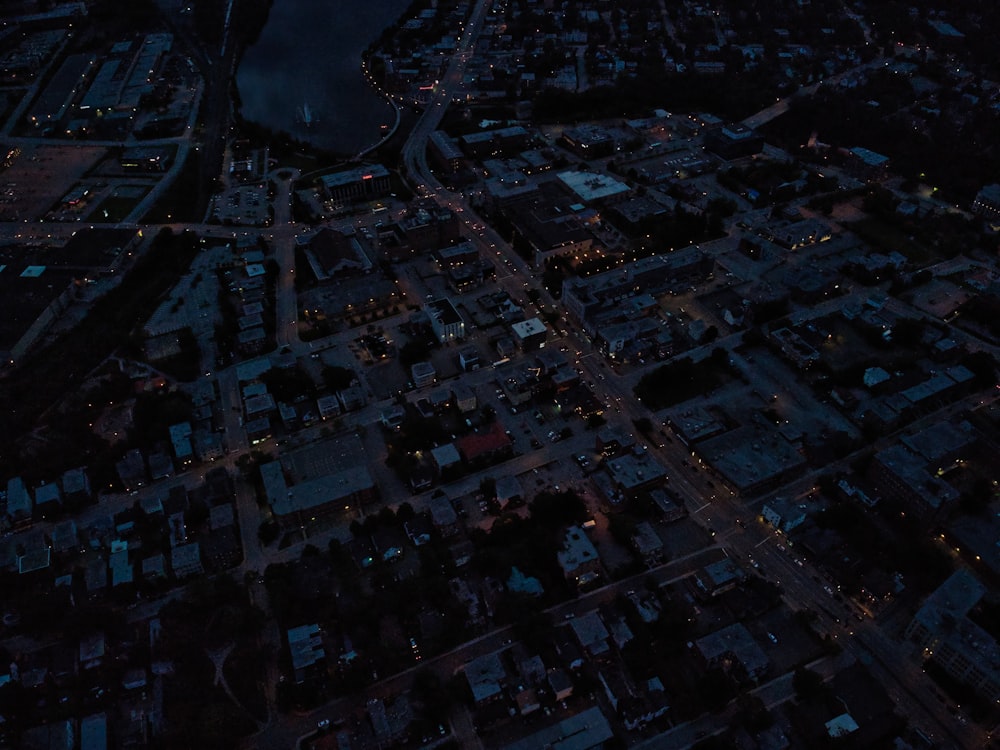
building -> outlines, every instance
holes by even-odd
[[[420,388],[431,385],[436,381],[436,371],[433,365],[429,362],[418,362],[411,366],[411,371],[412,381],[415,388]]]
[[[531,141],[531,135],[523,126],[513,126],[467,134],[461,137],[459,143],[462,150],[471,157],[479,160],[498,157],[508,154],[515,154],[526,149]]]
[[[383,241],[383,249],[395,256],[435,250],[458,243],[461,239],[461,223],[456,213],[446,206],[439,205],[435,200],[427,198],[414,201],[409,207],[407,215],[397,222],[392,238],[399,247],[387,246]]]
[[[614,736],[611,726],[599,707],[594,706],[584,711],[545,727],[522,739],[504,746],[503,750],[536,750],[540,748],[549,748],[553,750],[594,750],[604,747]]]
[[[598,126],[586,124],[564,130],[561,139],[561,144],[577,155],[585,159],[592,158],[597,158],[610,155],[614,149],[614,138],[607,130]]]
[[[959,569],[928,597],[904,632],[904,638],[920,648],[924,659],[933,661],[940,666],[954,679],[969,686],[991,703],[1000,702],[1000,648],[993,636],[969,618],[969,613],[986,594],[987,588],[967,569]]]
[[[606,203],[613,199],[621,199],[632,191],[630,187],[626,184],[603,174],[591,172],[573,171],[571,170],[557,174],[559,180],[584,204]]]
[[[971,206],[972,213],[983,217],[988,220],[995,220],[1000,218],[1000,184],[992,184],[984,187],[978,192]]]
[[[163,172],[170,166],[172,151],[167,147],[149,146],[151,147],[133,147],[124,149],[119,159],[119,164],[123,170],[133,172]]]
[[[934,523],[947,515],[961,495],[957,490],[930,470],[926,459],[901,442],[890,446],[875,454],[868,469],[868,477],[880,498],[897,504],[909,514],[926,523]]]
[[[431,327],[441,343],[444,343],[465,338],[465,327],[463,318],[455,308],[448,298],[429,301],[425,306],[425,310],[430,319]]]
[[[455,445],[463,460],[470,465],[482,465],[491,464],[510,456],[512,452],[512,442],[500,422],[493,422],[487,427],[458,438]]]
[[[610,483],[610,499],[618,501],[633,497],[641,491],[652,488],[662,483],[667,476],[666,467],[659,463],[648,451],[634,450],[612,458],[604,463],[604,469]]]
[[[709,131],[705,137],[705,150],[727,161],[759,153],[763,148],[764,142],[763,138],[744,125],[736,124]]]
[[[466,241],[457,244],[437,249],[434,253],[442,269],[449,269],[476,263],[480,258],[479,251],[472,242]]]
[[[765,502],[761,511],[762,518],[774,528],[786,533],[791,531],[806,521],[806,506],[777,496]]]
[[[384,166],[377,164],[369,166],[361,166],[353,169],[325,175],[320,179],[324,190],[331,200],[342,202],[379,198],[388,194],[391,189],[390,173]]]
[[[569,278],[563,283],[562,302],[569,315],[591,335],[596,335],[600,326],[627,320],[625,300],[645,294],[654,295],[663,294],[675,287],[680,288],[693,281],[706,277],[714,267],[714,261],[694,245],[668,254],[650,256],[609,271],[584,278]],[[640,317],[643,313],[641,308],[635,317]]]
[[[544,347],[547,336],[547,329],[544,323],[538,317],[514,323],[511,327],[514,340],[517,346],[523,351],[530,351],[539,349]]]
[[[443,131],[433,131],[429,138],[431,155],[444,169],[450,172],[455,172],[462,168],[465,157],[458,144]]]
[[[567,529],[564,536],[562,547],[557,553],[557,560],[566,579],[581,587],[595,582],[600,576],[600,559],[592,542],[583,530],[576,525]]]
[[[324,226],[308,242],[308,256],[318,279],[323,280],[333,277],[363,272],[371,268],[371,263],[365,254],[359,242],[353,233],[349,235]]]
[[[285,472],[280,462],[275,461],[262,464],[260,468],[265,494],[277,521],[285,529],[300,528],[318,518],[372,502],[378,496],[378,487],[364,463],[362,455],[344,454],[336,463],[340,468],[328,474],[289,485],[285,477]]]

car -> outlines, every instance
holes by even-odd
[[[328,731],[331,727],[331,723],[330,719],[323,719],[317,722],[317,731],[322,732]]]
[[[586,469],[590,466],[590,462],[588,458],[582,454],[577,455],[573,458],[581,469]]]
[[[767,635],[770,641],[774,644],[778,644],[778,640],[776,636],[772,633],[768,631]]]

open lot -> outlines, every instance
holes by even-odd
[[[60,146],[41,145],[24,147],[10,160],[9,165],[0,175],[0,221],[30,221],[45,215],[105,154],[105,148],[80,145]]]

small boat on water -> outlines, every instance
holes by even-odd
[[[306,100],[299,108],[297,112],[297,121],[308,128],[318,119]]]

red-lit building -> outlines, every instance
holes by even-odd
[[[349,170],[325,175],[320,178],[324,188],[330,199],[337,201],[344,201],[367,200],[381,197],[389,194],[391,188],[389,171],[379,163],[375,165],[362,166]]]

